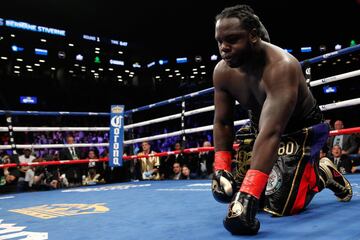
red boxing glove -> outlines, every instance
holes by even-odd
[[[217,151],[216,153],[215,151],[214,165],[215,171],[221,170],[225,170],[229,172],[231,172],[231,167],[232,155],[230,151]]]
[[[247,172],[240,189],[240,192],[248,193],[258,199],[260,199],[262,193],[267,183],[269,175],[264,173],[258,170],[250,169]]]

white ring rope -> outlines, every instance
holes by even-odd
[[[19,132],[39,132],[48,131],[46,132],[55,131],[109,131],[109,127],[14,127],[12,131]],[[317,86],[336,81],[342,80],[360,75],[360,70],[357,70],[349,72],[309,82],[311,87]],[[179,114],[175,114],[158,118],[136,123],[124,126],[125,131],[126,130],[134,128],[153,124],[171,120],[177,119],[181,117],[181,113],[177,113]],[[326,105],[320,105],[320,110],[325,111],[340,107],[344,107],[351,106],[359,104],[359,99],[353,99],[351,100],[346,100],[341,102],[328,104]],[[205,112],[212,111],[216,108],[213,104],[212,106],[205,107],[185,112],[184,115],[189,116]],[[8,132],[8,127],[0,127],[0,132]],[[236,102],[236,106],[240,103]]]
[[[352,106],[360,104],[360,98],[355,98],[357,99],[352,99],[339,102],[327,104],[325,105],[321,105],[319,106],[321,111],[326,111],[334,109],[339,108],[345,107]]]
[[[47,132],[54,131],[109,131],[109,127],[14,127],[14,132],[22,132],[26,131],[31,132],[38,131],[36,132],[49,131]],[[311,81],[310,84],[311,87],[322,85],[328,83],[346,79],[354,77],[360,75],[360,70],[357,70],[349,72],[329,77],[317,80]],[[158,118],[136,123],[131,124],[124,126],[125,131],[126,130],[134,128],[153,124],[162,122],[176,119],[181,118],[181,113],[177,113],[179,114],[175,114]],[[189,116],[197,114],[214,110],[214,105],[209,106],[185,112],[185,116]],[[334,104],[329,104],[320,106],[322,110],[326,111],[327,110],[333,109],[335,105],[340,105],[344,107],[352,105],[346,105],[349,103],[353,103],[353,100],[348,100]],[[0,127],[0,132],[7,132],[9,128],[5,127]],[[236,106],[240,103],[236,102]]]
[[[41,148],[64,148],[70,146],[79,147],[102,146],[109,146],[109,143],[93,143],[91,144],[85,143],[83,144],[75,144],[71,145],[61,144],[27,145],[21,144],[17,144],[16,147],[20,149],[28,148],[32,148],[36,149]],[[130,140],[125,140],[123,145],[127,145],[145,141],[149,141],[161,139],[180,135],[184,132],[180,130],[181,131],[177,131],[169,133],[152,136],[148,137],[144,137]],[[328,104],[319,106],[321,111],[325,111],[338,108],[351,106],[360,104],[360,97],[355,99],[347,100],[341,102],[333,103]],[[209,126],[204,126],[185,130],[185,134],[189,134],[198,132],[211,130],[213,127],[213,125],[207,125]],[[248,119],[240,120],[234,122],[234,126],[245,124]],[[11,149],[11,145],[0,145],[0,149]],[[212,105],[208,108],[213,107]],[[14,129],[15,132],[15,126]]]
[[[149,120],[132,124],[124,126],[125,131],[126,130],[137,127],[144,126],[156,123],[172,120],[176,119],[181,118],[181,113],[177,113],[179,114],[175,114],[167,116]],[[214,110],[214,106],[207,106],[209,107],[205,107],[188,111],[184,113],[185,116],[189,116],[197,114]]]
[[[40,132],[47,131],[45,132],[64,131],[109,131],[109,127],[13,127],[13,131],[18,132]],[[5,127],[0,127],[0,132],[7,132],[9,128]]]
[[[353,71],[337,75],[321,79],[318,80],[310,81],[310,86],[312,87],[322,85],[328,83],[333,82],[350,78],[360,75],[360,70],[357,70]]]
[[[39,131],[37,132],[46,131],[109,131],[110,127],[13,127],[13,131],[17,132],[32,131]],[[179,114],[175,114],[167,116],[149,120],[132,124],[131,124],[124,126],[124,129],[127,130],[133,128],[144,126],[157,123],[171,120],[176,119],[181,117],[181,113],[177,113]],[[197,114],[214,110],[214,105],[193,110],[185,112],[185,116],[189,116]],[[5,127],[0,127],[0,132],[7,132],[9,128]]]
[[[47,131],[45,132],[56,131],[109,131],[109,127],[13,127],[13,131],[18,132],[40,132]],[[124,140],[124,145],[132,144],[145,141],[157,140],[180,135],[184,133],[187,134],[211,130],[213,129],[213,125],[204,126],[195,128],[182,130],[169,133],[129,140]],[[24,144],[16,144],[16,148],[22,149],[29,148],[33,149],[56,148],[64,148],[72,146],[75,147],[94,147],[109,146],[109,143],[79,143],[75,144],[38,144],[34,145]],[[360,75],[360,70],[353,71],[333,76],[313,81],[310,82],[310,87],[316,86],[353,77]],[[181,113],[171,115],[136,123],[124,126],[125,130],[171,120],[181,118]],[[357,98],[319,106],[322,112],[338,108],[352,106],[360,104],[360,98]],[[205,112],[213,111],[216,107],[213,105],[185,112],[184,115],[189,116]],[[240,120],[234,122],[234,126],[242,125],[246,123],[248,119]],[[0,145],[0,150],[7,149],[11,149],[12,145]],[[9,128],[5,127],[0,127],[0,132],[7,132]],[[240,103],[236,102],[236,106]]]
[[[45,132],[58,131],[109,131],[109,127],[14,127],[12,131],[19,132],[40,132],[47,131]],[[317,86],[332,82],[346,79],[354,77],[360,75],[360,70],[357,70],[349,72],[329,77],[317,80],[314,80],[309,83],[311,87]],[[125,126],[124,125],[124,129],[127,130],[132,128],[144,126],[157,123],[176,119],[181,117],[181,113],[171,115],[136,123]],[[324,111],[332,109],[339,107],[345,107],[359,104],[357,99],[354,99],[325,105],[321,105],[320,108]],[[214,110],[214,105],[205,107],[189,111],[184,113],[185,116],[189,116],[197,114]],[[8,127],[0,127],[0,132],[8,132]],[[98,114],[90,112],[89,115],[96,115]],[[70,113],[68,112],[61,112],[64,113]],[[235,103],[238,105],[238,102]]]
[[[77,147],[108,147],[109,145],[109,143],[77,143],[75,144],[16,144],[16,148],[19,149],[28,149],[26,148],[33,149],[38,149],[57,148]],[[11,149],[11,145],[0,145],[0,150],[9,149]]]
[[[35,131],[40,132],[45,131],[109,131],[109,127],[13,127],[13,131],[18,132],[29,131]],[[360,104],[360,97],[355,99],[347,100],[335,103],[328,104],[319,106],[321,111],[325,111],[337,108],[352,106]],[[181,117],[181,113],[176,114],[146,121],[136,123],[125,126],[124,127],[125,130],[132,128],[148,125],[174,119]],[[205,112],[214,110],[214,105],[189,111],[185,112],[185,116],[189,116]],[[9,128],[5,127],[0,127],[0,132],[7,132]],[[238,105],[238,102],[235,103]]]
[[[169,133],[157,135],[149,137],[145,137],[131,140],[126,140],[124,141],[124,145],[127,145],[145,141],[149,141],[161,139],[176,136],[180,135],[184,132],[181,130],[179,131],[177,131]],[[213,125],[207,125],[209,126],[196,127],[198,128],[185,129],[185,134],[189,134],[193,133],[206,131],[211,130],[213,129]],[[249,121],[249,119],[245,119],[243,120],[239,120],[234,122],[234,126],[243,125],[248,121]]]
[[[32,131],[38,131],[36,132],[46,131],[50,132],[51,131],[108,131],[111,129],[108,127],[13,127],[13,131],[17,132]],[[176,119],[181,117],[181,113],[177,113],[179,114],[175,114],[167,116],[149,120],[132,124],[131,124],[124,126],[124,129],[127,130],[133,128],[144,126],[152,124],[171,120]],[[214,105],[193,110],[185,112],[185,116],[189,116],[197,114],[214,110]],[[0,132],[7,132],[9,128],[5,127],[0,127]]]
[[[16,144],[16,148],[20,149],[31,148],[29,149],[61,148],[72,147],[70,146],[77,147],[88,147],[95,146],[93,147],[100,146],[109,146],[109,143],[79,143],[77,144],[32,144],[34,145],[26,144]],[[149,137],[137,138],[139,139],[128,140],[124,141],[124,145],[127,145],[139,142],[157,140],[180,135],[184,132],[182,130],[169,133],[157,135]],[[185,134],[187,134],[205,131],[213,129],[213,125],[207,125],[209,126],[205,126],[189,129],[185,129]],[[239,120],[234,122],[235,127],[236,126],[245,124],[248,120],[249,119],[244,119],[246,120]],[[3,149],[11,149],[11,145],[0,145],[0,150]]]

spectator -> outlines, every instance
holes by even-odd
[[[88,164],[87,176],[83,176],[83,181],[85,177],[86,178],[89,180],[86,182],[104,182],[104,177],[105,167],[103,164],[103,162],[100,162],[90,161]],[[98,159],[98,157],[95,150],[91,149],[92,150],[89,150],[87,158],[90,160],[94,160]]]
[[[329,138],[329,146],[331,150],[334,145],[339,145],[342,150],[342,154],[345,155],[356,153],[357,148],[358,148],[357,144],[353,135],[343,134],[344,135],[339,135],[333,136]],[[340,130],[344,129],[344,125],[342,121],[340,120],[336,120],[334,124],[334,129],[336,130]]]
[[[61,174],[65,174],[65,176],[64,176],[68,181],[70,186],[74,186],[81,185],[83,172],[86,168],[86,164],[71,164],[67,165],[62,165],[60,169]],[[69,147],[61,149],[59,153],[60,160],[76,160],[81,158],[81,154],[79,149],[75,147],[69,146]],[[74,144],[74,137],[71,135],[67,135],[66,138],[66,144]]]
[[[340,146],[338,145],[334,145],[332,149],[332,155],[330,159],[331,159],[339,171],[344,174],[347,173],[351,173],[352,164],[350,160],[348,159],[347,155],[342,154],[342,150]]]
[[[185,162],[185,156],[181,153],[177,153],[179,154],[174,154],[170,155],[165,158],[163,158],[161,162],[161,166],[160,171],[161,171],[162,179],[169,179],[169,178],[172,174],[172,170],[173,164],[176,162],[181,164],[179,165],[183,165]],[[178,151],[182,149],[181,146],[182,145],[178,142],[176,142],[174,147],[174,151]]]
[[[143,158],[139,158],[138,161],[140,162],[142,178],[144,180],[160,180],[160,172],[159,174],[160,162],[159,157],[151,156],[152,157]],[[142,143],[142,151],[137,155],[139,156],[153,154],[157,153],[156,152],[151,150],[151,145],[146,141]]]
[[[170,179],[175,180],[177,180],[181,179],[181,172],[182,174],[180,163],[175,162],[173,165],[173,173]]]
[[[188,180],[191,179],[191,172],[188,166],[187,165],[183,165],[181,172],[181,175],[180,179]]]
[[[10,167],[12,168],[4,168],[3,171],[4,176],[3,176],[5,180],[5,184],[2,186],[1,185],[0,192],[3,193],[12,192],[16,190],[17,188],[18,180],[21,176],[21,173],[18,168],[14,167]],[[11,163],[15,163],[15,160],[7,155],[5,155],[2,159],[3,163],[6,164]]]
[[[60,174],[57,168],[53,168],[50,164],[49,166],[39,166],[35,168],[31,185],[32,189],[37,190],[51,190],[60,188],[62,186],[62,182],[60,178]],[[45,160],[41,158],[39,158],[34,160],[34,161],[39,162],[44,162]]]
[[[25,191],[29,189],[31,187],[32,183],[33,171],[33,167],[27,166],[20,166],[19,169],[20,173],[20,177],[18,179],[17,185],[18,191]],[[32,150],[28,148],[24,149],[23,150],[23,154],[19,156],[19,163],[29,163],[34,162],[32,161],[36,159],[36,157],[32,155]]]
[[[208,178],[208,177],[213,171],[214,155],[214,151],[207,151],[203,152],[200,152],[199,155],[199,159],[198,172],[200,177],[203,178]],[[203,147],[210,147],[212,146],[210,142],[208,141],[204,141],[203,143]]]

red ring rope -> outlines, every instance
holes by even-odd
[[[92,159],[71,160],[49,161],[42,162],[22,163],[18,164],[14,163],[8,164],[0,164],[0,169],[3,168],[22,166],[43,166],[50,165],[73,164],[77,164],[93,162],[104,162],[108,161],[107,156],[106,158]],[[214,147],[200,147],[196,148],[192,148],[181,150],[171,151],[152,154],[146,155],[140,155],[123,156],[123,160],[130,160],[140,158],[159,157],[173,155],[181,153],[185,153],[185,154],[201,152],[210,151],[214,151]],[[333,130],[329,132],[329,136],[345,134],[360,133],[360,127],[353,127],[355,128],[350,128],[338,130]],[[234,144],[233,147],[235,149],[239,147],[239,144]]]

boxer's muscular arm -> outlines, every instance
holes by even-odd
[[[218,65],[214,71],[213,79],[214,87],[214,102],[215,106],[214,121],[213,131],[215,151],[232,151],[232,147],[234,138],[234,124],[233,126],[235,100],[223,87],[226,83],[227,74],[225,74],[220,70]]]
[[[284,61],[277,64],[273,67],[266,70],[263,75],[264,88],[266,93],[266,99],[263,105],[259,122],[259,133],[254,144],[251,163],[251,169],[255,169],[263,172],[269,174],[277,157],[277,153],[280,140],[282,134],[295,108],[297,102],[299,83],[299,71],[297,63]]]

